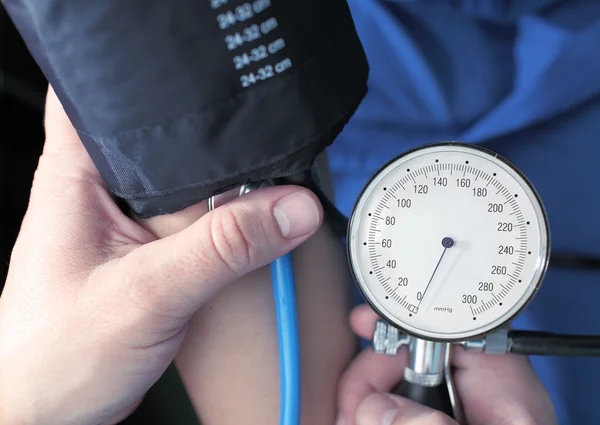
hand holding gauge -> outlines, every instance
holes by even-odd
[[[361,291],[370,305],[386,322],[378,325],[380,340],[375,344],[388,343],[394,338],[409,345],[409,361],[399,393],[447,413],[459,420],[461,415],[448,367],[450,351],[448,343],[461,343],[505,327],[534,296],[546,271],[549,255],[549,230],[543,205],[533,186],[515,167],[494,153],[480,147],[456,143],[445,143],[422,147],[406,153],[386,164],[368,183],[361,194],[351,216],[348,233],[348,252],[352,272]],[[398,330],[410,335],[401,340]],[[449,387],[441,385],[445,378]]]

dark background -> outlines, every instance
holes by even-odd
[[[10,251],[18,233],[21,221],[27,206],[30,185],[43,142],[43,110],[46,86],[46,81],[34,62],[2,7],[0,19],[2,57],[0,64],[1,117],[0,132],[0,201],[4,217],[2,221],[1,248],[0,291],[3,286],[7,270]]]
[[[44,141],[43,114],[47,81],[31,57],[20,36],[9,19],[4,9],[0,7],[0,197],[0,205],[2,213],[0,243],[0,295],[6,279],[11,250],[19,231],[20,225],[27,207],[30,188],[33,176]],[[184,389],[174,367],[171,367],[159,382],[150,390],[141,406],[121,425],[160,425],[165,424],[198,425]]]

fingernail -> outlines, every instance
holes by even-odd
[[[274,216],[280,228],[283,237],[289,239],[293,239],[309,233],[313,231],[319,226],[320,218],[320,211],[312,197],[302,192],[297,192],[286,196],[279,200],[276,204],[273,211]]]
[[[340,413],[338,413],[337,418],[335,422],[335,425],[345,425],[347,424],[346,420],[342,414]]]
[[[398,409],[394,408],[395,409],[389,410],[383,415],[381,422],[382,425],[391,425],[398,413]]]
[[[398,406],[388,397],[382,394],[374,393],[367,397],[360,405],[358,419],[358,425],[391,425],[398,413]]]

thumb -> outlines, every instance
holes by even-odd
[[[395,395],[384,393],[373,393],[361,402],[357,410],[356,419],[357,425],[459,425],[453,419],[441,412],[427,407],[407,399]]]
[[[167,237],[142,246],[128,254],[123,260],[122,265],[134,273],[123,273],[124,277],[131,275],[127,289],[133,300],[147,310],[178,317],[186,317],[194,313],[207,300],[225,285],[287,253],[314,234],[322,222],[323,213],[317,197],[306,189],[294,186],[282,186],[256,190],[232,201],[206,214],[190,226]]]

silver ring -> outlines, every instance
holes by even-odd
[[[242,196],[246,194],[255,189],[259,188],[262,184],[246,184],[244,185],[243,185],[239,188],[238,197]],[[208,209],[209,212],[213,211],[216,207],[215,202],[215,196],[211,196],[207,201]]]
[[[409,382],[415,384],[422,386],[429,387],[433,387],[438,385],[442,383],[444,378],[444,373],[422,373],[416,372],[410,368],[406,367],[404,371],[404,379]]]

